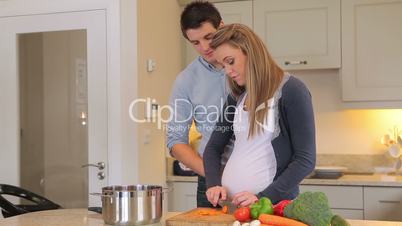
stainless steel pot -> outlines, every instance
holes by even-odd
[[[129,186],[111,186],[102,188],[102,214],[104,222],[107,224],[123,226],[153,224],[159,222],[162,216],[162,198],[163,192],[161,186],[151,185],[133,185]]]

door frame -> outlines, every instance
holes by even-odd
[[[108,113],[107,132],[108,166],[109,184],[121,184],[124,179],[122,163],[124,158],[122,139],[122,130],[128,130],[127,126],[123,126],[122,122],[123,118],[121,102],[121,61],[120,56],[121,52],[120,47],[120,1],[112,0],[72,0],[68,1],[56,0],[15,1],[14,1],[0,1],[0,18],[29,15],[48,14],[85,11],[98,10],[105,10],[106,14],[107,40],[107,97],[108,95],[107,105]],[[19,131],[6,131],[0,129],[0,134],[4,140],[19,136]],[[5,182],[18,185],[20,181],[13,181],[8,178]],[[10,115],[5,114],[1,110],[0,117],[7,119]],[[6,157],[18,158],[18,152],[15,156],[1,156]],[[137,172],[133,172],[133,178],[137,178]],[[2,143],[0,149],[7,148]],[[18,105],[18,99],[16,99],[14,104]],[[6,96],[7,92],[1,93],[0,94]],[[130,161],[136,164],[136,159]],[[16,105],[14,109],[19,109]],[[5,128],[3,124],[1,128]],[[15,55],[10,57],[17,57]]]

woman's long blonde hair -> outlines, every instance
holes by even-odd
[[[211,48],[215,49],[224,44],[228,44],[233,47],[241,50],[245,54],[247,59],[245,71],[246,81],[246,86],[242,87],[236,84],[233,80],[228,77],[229,85],[232,92],[237,98],[247,89],[247,97],[249,102],[247,107],[249,112],[249,138],[261,132],[263,128],[260,126],[266,123],[265,121],[268,111],[268,100],[273,97],[274,93],[278,88],[283,78],[284,72],[276,63],[271,56],[263,42],[251,29],[244,25],[240,24],[230,24],[222,27],[215,33],[210,44]]]

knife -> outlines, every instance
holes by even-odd
[[[228,214],[230,214],[234,213],[237,208],[237,205],[234,204],[230,201],[232,200],[224,200],[220,199],[218,202],[219,205],[223,208],[225,206],[229,207],[228,208]]]

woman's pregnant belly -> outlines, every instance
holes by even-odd
[[[250,145],[242,145],[240,146],[235,143],[235,147],[224,169],[222,177],[222,186],[227,189],[230,197],[242,191],[248,191],[255,194],[259,193],[271,184],[276,173],[276,160],[271,143],[265,142],[263,143]]]

